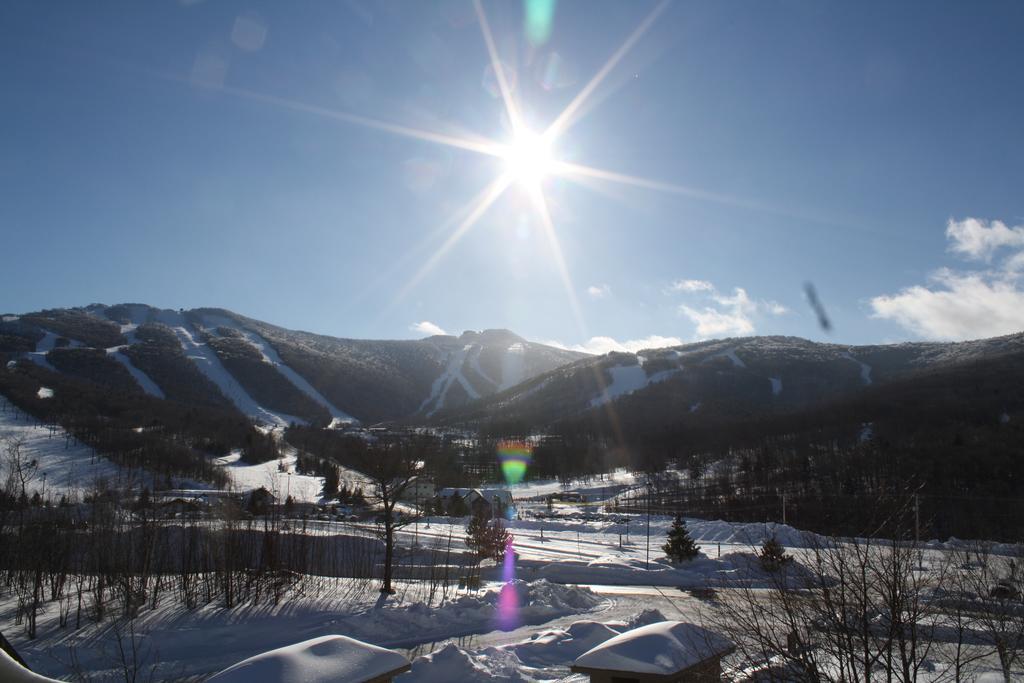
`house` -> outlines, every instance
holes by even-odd
[[[449,514],[451,514],[453,504],[456,499],[460,500],[465,506],[466,514],[474,513],[481,503],[482,497],[479,491],[475,489],[465,488],[458,488],[446,487],[437,492],[437,498],[442,508]]]
[[[415,477],[402,492],[400,499],[402,501],[421,505],[433,499],[437,492],[436,487],[432,479],[425,477]]]
[[[622,633],[591,649],[576,659],[571,669],[574,673],[588,674],[592,683],[652,683],[656,682],[705,683],[721,681],[721,659],[735,650],[734,644],[719,634],[696,625],[677,621],[665,621],[648,625]]]
[[[224,670],[207,679],[211,683],[250,683],[256,681],[264,683],[390,683],[394,677],[409,670],[411,665],[408,659],[400,653],[339,635],[327,635],[255,655]]]
[[[491,516],[498,517],[509,518],[514,515],[514,502],[511,491],[504,489],[484,489],[480,491],[481,497],[489,504]]]

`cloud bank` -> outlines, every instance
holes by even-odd
[[[776,301],[758,300],[752,299],[743,287],[735,287],[731,295],[722,294],[711,282],[703,280],[685,279],[673,282],[668,289],[667,293],[681,293],[699,298],[700,302],[679,304],[678,311],[696,325],[695,336],[699,339],[728,336],[743,336],[755,334],[755,320],[758,315],[768,315],[777,316],[787,314],[790,310]]]
[[[619,341],[609,336],[596,336],[591,338],[583,344],[578,344],[569,346],[557,341],[548,341],[540,342],[548,345],[567,350],[572,350],[595,355],[602,355],[613,351],[633,353],[646,349],[660,348],[680,345],[684,343],[680,338],[668,336],[652,335],[644,338]]]
[[[902,327],[921,337],[942,340],[961,340],[1010,334],[1024,330],[1024,291],[1020,287],[1024,269],[1024,226],[1009,227],[1000,221],[988,222],[975,218],[967,218],[961,221],[949,220],[946,231],[949,251],[967,260],[983,262],[988,266],[981,270],[958,270],[944,268],[932,273],[927,284],[907,287],[894,294],[885,294],[871,298],[872,317],[894,321]],[[1002,258],[995,268],[990,265],[997,254]]]

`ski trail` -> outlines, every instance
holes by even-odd
[[[237,331],[260,352],[264,362],[269,363],[299,390],[328,411],[332,418],[332,426],[336,424],[350,424],[359,422],[355,418],[336,407],[317,390],[303,377],[287,365],[269,342],[259,334],[241,326],[235,321],[219,316],[204,316],[203,321],[215,327],[226,327]]]
[[[258,404],[245,390],[241,385],[222,365],[214,350],[205,343],[197,340],[183,315],[170,311],[160,311],[157,316],[158,320],[169,327],[177,337],[185,354],[203,374],[207,376],[241,412],[258,422],[277,427],[287,427],[290,423],[307,424],[300,418],[273,411]]]
[[[130,359],[121,351],[120,347],[113,350],[109,349],[107,351],[108,356],[121,363],[132,376],[146,394],[162,399],[165,398],[165,394],[153,380],[141,370],[134,366]]]
[[[864,363],[856,358],[848,351],[841,353],[841,356],[850,360],[856,363],[860,366],[860,375],[864,385],[872,385],[871,371],[872,369],[870,365]]]
[[[510,345],[502,357],[502,381],[499,387],[499,391],[507,389],[520,383],[524,380],[525,372],[525,349],[522,343],[518,342]]]
[[[600,395],[590,401],[590,407],[595,407],[609,402],[621,396],[633,393],[650,385],[660,382],[681,371],[680,369],[663,370],[648,377],[642,366],[638,365],[614,366],[608,369],[613,379]]]
[[[452,353],[449,357],[448,364],[443,373],[433,382],[430,396],[421,405],[419,411],[423,411],[433,403],[433,408],[425,414],[429,417],[444,407],[445,399],[448,391],[457,380],[472,399],[479,399],[480,395],[465,378],[462,373],[461,369],[469,352],[474,348],[474,344],[468,344],[461,349]]]

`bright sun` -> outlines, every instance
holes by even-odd
[[[533,186],[538,185],[554,168],[554,162],[550,142],[542,136],[527,130],[521,130],[515,137],[512,143],[503,150],[502,154],[507,170],[514,180],[526,185]]]

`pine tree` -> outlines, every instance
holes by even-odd
[[[668,541],[661,547],[672,563],[682,563],[696,558],[700,549],[689,535],[684,521],[677,515],[668,533]]]
[[[793,560],[792,556],[785,554],[785,548],[778,541],[774,535],[764,541],[764,543],[758,557],[764,570],[768,572],[775,572]]]
[[[479,513],[472,515],[466,529],[466,541],[467,547],[477,555],[481,559],[489,555],[490,536],[489,519],[484,514]]]
[[[326,469],[324,473],[324,477],[323,490],[322,494],[324,498],[329,499],[334,498],[339,492],[339,488],[340,478],[338,468],[330,464]]]

